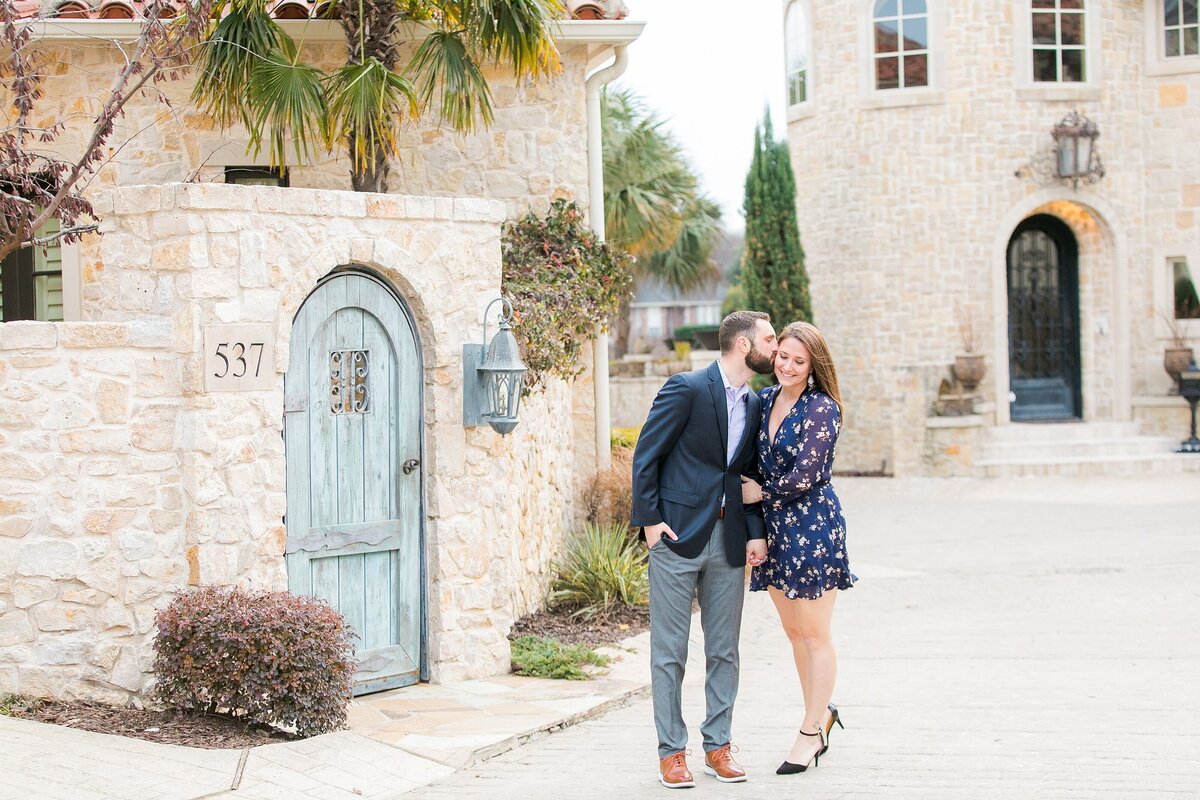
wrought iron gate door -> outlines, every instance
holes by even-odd
[[[1011,420],[1016,421],[1055,420],[1081,418],[1077,245],[1073,234],[1062,221],[1047,215],[1037,215],[1026,220],[1016,229],[1010,241],[1007,254],[1008,316],[1011,404]]]

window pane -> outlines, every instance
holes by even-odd
[[[1061,33],[1061,43],[1064,45],[1084,45],[1084,16],[1081,14],[1062,14],[1060,19]]]
[[[1056,44],[1056,15],[1052,13],[1034,13],[1032,16],[1032,32],[1034,44]]]
[[[892,20],[890,21],[877,21],[875,24],[875,52],[878,53],[898,52],[898,21]]]
[[[925,0],[903,0],[903,13],[906,15],[923,14],[927,13],[927,9]]]
[[[1198,0],[1182,0],[1182,16],[1184,24],[1196,24],[1198,20]]]
[[[1033,0],[1032,5],[1033,8],[1049,8],[1051,9],[1056,8],[1055,0]]]
[[[1062,52],[1062,67],[1063,73],[1060,79],[1065,82],[1086,82],[1084,50],[1068,50],[1064,49]]]
[[[924,86],[928,85],[927,74],[927,55],[917,55],[904,57],[904,87]]]
[[[793,2],[788,9],[786,19],[786,38],[785,42],[786,62],[786,72],[790,74],[805,67],[807,62],[807,46],[808,40],[807,23],[801,3]]]
[[[1033,77],[1035,81],[1044,82],[1056,82],[1058,79],[1056,50],[1033,50]]]
[[[1063,9],[1084,9],[1084,0],[1061,0],[1059,7]]]
[[[1186,260],[1174,261],[1173,279],[1175,307],[1175,318],[1180,319],[1200,319],[1200,297],[1198,297],[1196,285],[1192,277]]]
[[[908,50],[922,50],[928,47],[927,17],[919,18],[911,18],[903,20],[903,49]]]
[[[883,57],[876,59],[876,88],[881,90],[899,88],[899,58],[895,57]]]
[[[893,17],[898,15],[898,5],[897,0],[880,0],[876,3],[874,17],[876,18],[892,16]]]
[[[1165,31],[1165,56],[1171,57],[1180,55],[1180,45],[1181,37],[1179,29],[1174,29]]]
[[[1168,26],[1179,25],[1179,0],[1164,0],[1164,24]]]
[[[1200,51],[1200,28],[1192,27],[1183,29],[1183,55],[1197,55]]]
[[[788,99],[789,105],[795,105],[806,101],[806,75],[804,71],[800,71],[790,75],[788,79]]]

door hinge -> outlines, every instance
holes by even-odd
[[[291,413],[306,412],[308,409],[308,399],[307,395],[286,395],[284,399],[284,414]]]

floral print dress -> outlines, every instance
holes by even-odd
[[[771,386],[761,392],[762,408],[757,444],[759,468],[763,477],[763,505],[767,536],[767,560],[752,571],[750,591],[762,591],[773,585],[789,598],[816,599],[829,589],[850,589],[858,578],[850,572],[845,539],[845,524],[839,500],[830,482],[835,447],[840,428],[840,412],[834,400],[822,391],[810,389],[804,392],[782,421],[771,442],[769,420],[780,386]]]

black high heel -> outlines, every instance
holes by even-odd
[[[844,730],[844,726],[840,719],[840,714],[837,708],[834,704],[830,703],[827,707],[831,715],[830,719],[825,729],[824,745],[820,754],[824,754],[829,748],[829,740],[832,728],[835,723]]]
[[[810,737],[815,736],[819,737],[822,744],[823,748],[814,753],[810,762],[805,764],[795,764],[785,760],[776,771],[776,774],[783,775],[802,773],[808,769],[810,764],[815,767],[819,765],[819,757],[824,751],[828,747],[826,735],[822,728],[818,728],[818,731],[814,733],[806,733],[802,729],[798,732],[804,736]]]

